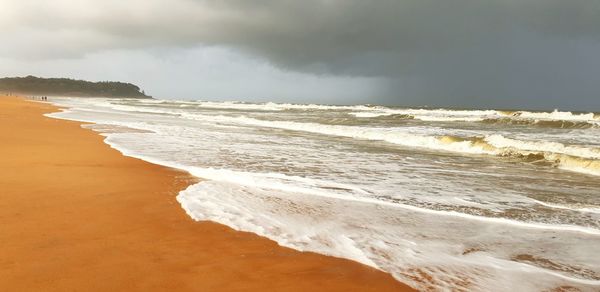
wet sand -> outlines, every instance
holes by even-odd
[[[246,291],[250,290],[299,291],[405,291],[412,290],[385,273],[352,261],[280,247],[273,241],[248,233],[235,231],[225,226],[210,222],[196,222],[187,216],[175,198],[178,192],[194,182],[194,178],[186,173],[126,157],[102,142],[103,137],[92,131],[81,128],[80,123],[47,118],[41,114],[56,111],[55,107],[18,98],[0,96],[0,236],[0,287],[6,291],[145,291],[162,290],[185,291]]]

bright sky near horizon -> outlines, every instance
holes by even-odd
[[[37,75],[45,77],[66,77],[94,80],[116,80],[136,83],[152,95],[163,98],[213,99],[350,104],[354,103],[377,103],[417,106],[438,106],[591,110],[600,111],[600,0],[376,0],[372,1],[350,0],[131,0],[127,1],[111,0],[0,0],[0,76]]]

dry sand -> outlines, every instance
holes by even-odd
[[[404,291],[411,290],[387,274],[355,262],[281,247],[274,242],[250,233],[239,232],[219,224],[208,222],[195,222],[186,215],[174,197],[194,180],[189,174],[124,156],[102,142],[103,137],[80,127],[80,123],[46,118],[43,113],[56,111],[55,107],[18,98],[0,97],[0,291],[117,291],[130,290],[214,291],[218,290],[235,291],[261,290],[284,291]]]

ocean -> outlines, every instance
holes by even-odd
[[[600,114],[589,113],[482,110],[418,109],[363,105],[350,106],[139,99],[51,98],[51,102],[65,109],[49,117],[94,123],[83,125],[106,136],[105,142],[125,155],[187,171],[202,180],[178,194],[177,199],[187,214],[196,220],[210,220],[267,237],[286,247],[351,259],[390,273],[399,280],[421,290],[440,291],[543,291],[557,288],[600,291]]]

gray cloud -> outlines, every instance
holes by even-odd
[[[596,0],[448,0],[388,0],[372,1],[350,0],[231,0],[227,1],[201,0],[67,1],[22,1],[0,0],[3,8],[0,14],[0,32],[9,42],[0,47],[0,56],[27,59],[79,58],[93,53],[116,49],[141,49],[163,47],[193,48],[197,46],[223,46],[265,59],[283,70],[315,74],[381,78],[388,85],[376,102],[462,106],[539,107],[600,108],[600,3]]]
[[[318,75],[281,70],[260,59],[238,53],[226,48],[216,47],[202,47],[189,49],[154,49],[132,50],[112,50],[88,54],[82,58],[60,59],[13,60],[0,58],[1,70],[16,75],[24,76],[29,74],[51,77],[72,77],[90,80],[120,80],[140,85],[148,94],[162,98],[218,100],[265,101],[320,103],[364,103],[369,97],[374,98],[382,95],[382,90],[386,89],[385,82],[379,78],[326,75]]]

